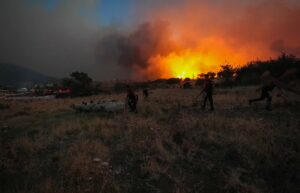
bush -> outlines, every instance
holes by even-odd
[[[114,86],[114,91],[120,93],[118,92],[122,92],[126,91],[127,84],[119,82],[117,82]]]
[[[234,69],[231,65],[227,64],[221,66],[221,70],[217,73],[219,78],[221,78],[223,81],[223,85],[226,86],[233,86],[234,80],[233,80],[236,69]]]
[[[190,89],[192,86],[190,82],[186,82],[183,84],[183,88],[186,89]]]
[[[70,88],[72,91],[72,96],[87,96],[93,94],[93,91],[92,80],[88,75],[88,74],[81,72],[74,72],[70,74],[70,77],[66,78],[63,79],[62,83],[63,87],[68,88]]]
[[[0,103],[0,110],[9,109],[11,107],[7,104],[4,104]]]
[[[236,72],[236,83],[242,85],[251,85],[260,83],[260,75],[264,73],[266,70],[270,71],[273,76],[279,78],[283,73],[289,69],[298,69],[299,72],[300,70],[300,59],[292,55],[289,55],[283,54],[276,59],[272,59],[265,61],[253,61],[244,66],[237,69]],[[300,74],[298,72],[298,78],[300,78]]]
[[[169,84],[173,85],[174,84],[180,84],[181,80],[182,79],[176,78],[170,78],[166,80],[166,83]]]

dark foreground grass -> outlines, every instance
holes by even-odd
[[[259,104],[249,107],[246,102],[248,97],[255,95],[250,87],[237,89],[217,91],[215,98],[216,104],[216,112],[202,111],[194,103],[193,99],[198,91],[173,89],[155,90],[148,101],[140,101],[138,114],[119,113],[115,114],[93,113],[83,114],[75,113],[69,108],[69,104],[84,100],[109,98],[106,96],[97,96],[86,99],[72,99],[48,101],[18,102],[2,102],[10,107],[2,109],[0,119],[1,123],[0,182],[1,192],[6,193],[28,192],[32,193],[51,192],[67,193],[72,192],[128,192],[132,193],[173,192],[178,193],[197,192],[212,193],[216,192],[283,193],[294,193],[299,192],[299,167],[299,151],[300,105],[299,101],[295,96],[286,94],[289,100],[275,99],[274,110],[270,112],[263,109],[264,104]],[[122,95],[114,95],[113,99],[120,99]]]

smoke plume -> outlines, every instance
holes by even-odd
[[[104,26],[100,23],[95,5],[99,0],[61,0],[56,9],[49,11],[37,6],[29,6],[21,0],[7,0],[0,2],[0,22],[2,29],[0,33],[0,62],[10,62],[24,65],[52,75],[64,76],[75,70],[85,71],[97,80],[135,78],[139,79],[178,76],[176,77],[193,76],[198,73],[210,71],[217,71],[222,64],[227,63],[237,66],[242,65],[252,60],[274,58],[283,52],[300,56],[300,2],[296,0],[201,0],[157,0],[149,1],[131,0],[131,14],[115,25],[109,26]]]

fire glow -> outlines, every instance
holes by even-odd
[[[219,67],[216,65],[217,61],[213,57],[208,55],[204,55],[200,53],[191,51],[190,50],[186,50],[181,53],[171,53],[166,56],[162,57],[163,56],[157,56],[150,59],[151,66],[155,66],[156,70],[160,72],[161,76],[161,78],[167,78],[171,77],[182,78],[182,79],[187,78],[195,78],[200,74],[204,72],[210,71],[214,71]]]
[[[216,1],[214,4],[207,0],[199,1],[189,0],[178,7],[168,6],[146,12],[144,16],[148,21],[137,26],[132,31],[108,33],[98,42],[97,49],[98,56],[100,63],[115,64],[120,65],[126,69],[126,73],[130,78],[140,80],[166,78],[196,78],[200,74],[210,72],[218,72],[222,65],[229,64],[234,67],[238,67],[246,64],[252,61],[269,59],[277,56],[284,52],[298,56],[300,54],[299,43],[299,21],[300,13],[296,7],[292,13],[290,7],[281,1],[277,0],[267,4],[258,3],[254,5],[243,4],[238,10],[236,1],[228,2]]]
[[[238,54],[234,50],[227,46],[222,40],[216,38],[214,39],[207,39],[194,49],[182,47],[180,48],[176,48],[177,50],[168,54],[152,56],[148,61],[149,65],[146,71],[146,74],[152,77],[167,78],[173,77],[180,78],[189,78],[193,79],[197,78],[199,74],[203,73],[212,72],[217,72],[220,68],[220,66],[228,62],[236,66],[240,65],[250,60],[251,56],[247,55],[242,52]],[[230,57],[230,61],[225,60]]]
[[[164,43],[165,39],[161,39],[162,47],[168,51],[160,52],[159,49],[151,53],[147,61],[147,67],[142,72],[138,72],[138,74],[142,74],[143,77],[158,78],[179,78],[183,79],[188,78],[194,79],[198,77],[199,74],[210,72],[219,72],[221,65],[228,64],[235,66],[240,66],[254,59],[253,56],[261,56],[266,53],[259,51],[256,45],[249,45],[246,47],[237,49],[229,45],[227,41],[219,37],[214,36],[198,39],[197,35],[189,36],[192,40],[190,42],[186,35],[178,36],[177,39],[168,38],[172,39],[166,42],[173,42],[170,44]]]
[[[145,34],[147,31],[150,38],[139,38],[146,41],[149,46],[149,40],[154,46],[147,50],[153,50],[153,52],[147,55],[147,67],[142,69],[142,77],[153,78],[169,78],[173,77],[184,78],[196,78],[198,74],[210,72],[218,72],[223,64],[229,64],[235,67],[245,65],[249,62],[256,60],[262,60],[277,57],[281,52],[286,52],[299,55],[299,34],[299,15],[299,7],[291,7],[285,2],[277,0],[262,3],[260,2],[238,5],[237,1],[223,2],[220,1],[212,3],[208,0],[199,1],[189,0],[177,7],[169,6],[147,12],[148,20],[157,21],[161,21],[162,17],[165,22],[159,23],[152,23],[149,28],[138,33],[134,37],[139,37],[139,34]],[[145,46],[143,40],[141,48]]]

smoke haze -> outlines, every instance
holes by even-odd
[[[15,63],[29,67],[56,77],[62,77],[76,70],[84,71],[90,74],[94,79],[99,80],[137,78],[155,78],[176,75],[167,69],[171,58],[190,57],[196,55],[202,56],[198,62],[201,72],[217,69],[221,64],[228,62],[237,65],[241,65],[251,60],[275,57],[282,52],[300,56],[300,3],[295,0],[247,0],[243,1],[233,0],[224,1],[220,0],[185,0],[145,1],[129,0],[132,12],[121,21],[108,26],[103,25],[99,17],[98,0],[62,0],[52,11],[35,4],[33,5],[21,0],[0,1],[0,22],[2,30],[0,32],[0,62]],[[118,6],[118,0],[116,0],[114,6]]]

